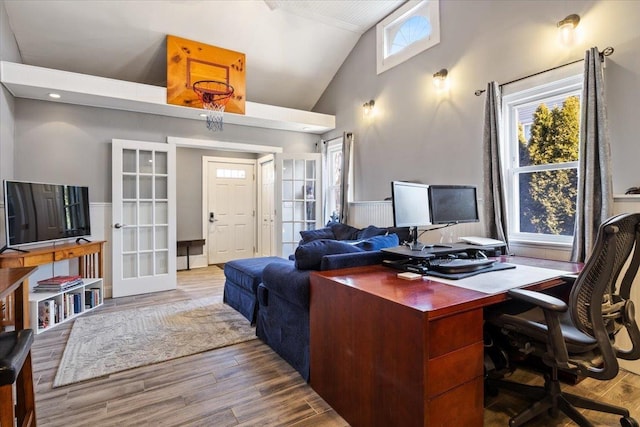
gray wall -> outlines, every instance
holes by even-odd
[[[475,184],[481,188],[482,172],[482,125],[484,96],[476,97],[473,91],[485,88],[488,81],[505,82],[585,57],[583,52],[591,46],[615,48],[615,53],[607,59],[606,80],[615,192],[620,193],[630,186],[640,185],[640,175],[637,171],[640,149],[636,130],[640,98],[640,1],[474,1],[440,0],[441,43],[380,75],[376,74],[376,36],[374,28],[365,33],[343,64],[313,110],[336,115],[337,129],[324,135],[325,140],[344,131],[353,131],[355,136],[355,200],[380,200],[390,195],[390,180],[417,180],[429,183]],[[573,12],[581,16],[582,41],[570,49],[557,42],[556,22]],[[442,68],[448,68],[451,86],[448,93],[438,93],[432,83],[432,74]],[[375,99],[378,116],[369,124],[362,118],[362,103]]]
[[[223,133],[213,133],[207,130],[204,121],[180,119],[145,114],[24,99],[15,99],[15,123],[14,172],[12,178],[22,180],[89,185],[91,202],[111,202],[111,139],[124,139],[155,142],[166,142],[167,136],[239,142],[282,147],[285,152],[303,152],[312,151],[319,137],[314,135],[241,126],[225,125]],[[237,157],[239,153],[188,149],[178,149],[177,170],[177,185],[179,197],[177,209],[178,223],[178,239],[189,239],[201,235],[201,155]]]
[[[12,177],[13,173],[14,123],[14,100],[10,93],[0,84],[0,182],[4,179]],[[15,62],[22,62],[15,38],[9,25],[8,18],[5,7],[4,0],[0,0],[0,60]],[[0,188],[0,201],[3,200],[3,188]]]

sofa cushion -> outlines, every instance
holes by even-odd
[[[304,230],[299,232],[302,238],[301,244],[307,243],[314,240],[323,239],[336,239],[335,235],[332,229],[328,227],[314,230]]]
[[[323,255],[336,254],[361,252],[365,250],[352,244],[337,240],[323,239],[319,239],[299,246],[296,250],[295,255],[295,267],[301,270],[319,270]]]
[[[350,226],[346,224],[338,223],[334,223],[330,225],[330,227],[334,234],[336,240],[357,240],[357,234],[360,230],[357,228]]]
[[[297,269],[292,261],[283,263],[272,263],[265,267],[263,274],[263,281],[262,286],[267,292],[262,291],[260,297],[262,305],[270,305],[272,302],[271,294],[274,293],[280,296],[280,298],[303,309],[309,310],[309,277],[310,271]]]
[[[273,262],[285,262],[283,258],[272,256],[274,257],[262,257],[241,259],[229,261],[224,265],[224,272],[226,280],[231,282],[236,285],[249,291],[254,295],[260,282],[262,281],[262,273],[265,266]]]
[[[354,245],[366,251],[370,251],[379,250],[385,248],[394,247],[399,245],[399,240],[397,234],[390,234],[386,235],[378,235],[362,240]]]

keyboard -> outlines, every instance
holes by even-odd
[[[438,272],[450,274],[465,273],[491,267],[495,261],[487,259],[448,259],[444,258],[444,259],[429,260],[430,268]]]
[[[479,246],[492,246],[499,245],[501,246],[506,244],[502,241],[490,238],[473,236],[467,236],[465,237],[460,237],[459,240],[466,243]]]

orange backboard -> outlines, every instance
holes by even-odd
[[[198,81],[207,80],[221,81],[231,85],[234,89],[234,94],[226,106],[225,111],[233,113],[245,114],[246,80],[245,54],[173,36],[167,35],[167,103],[198,108],[202,108],[202,102],[193,90],[193,84]]]

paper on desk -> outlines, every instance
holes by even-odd
[[[522,265],[517,265],[515,269],[495,271],[480,274],[466,278],[457,280],[453,280],[435,277],[430,277],[431,280],[488,294],[493,294],[507,291],[509,289],[531,285],[546,280],[559,277],[569,273],[565,271]]]

